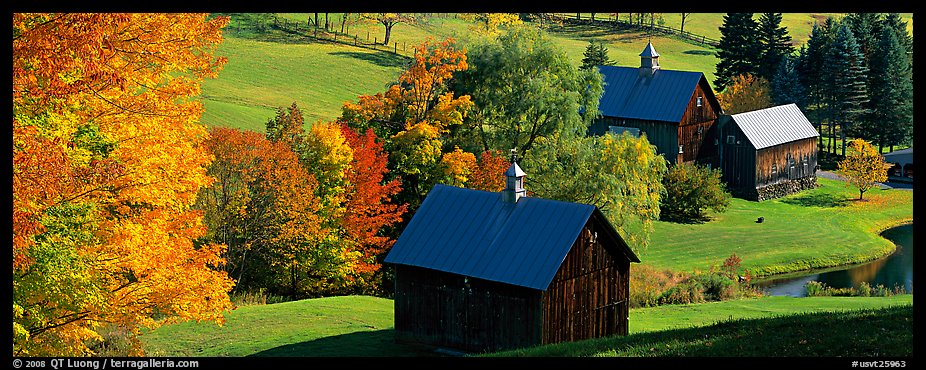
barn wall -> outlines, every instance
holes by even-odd
[[[629,311],[629,262],[623,254],[618,254],[613,234],[609,234],[604,228],[601,220],[594,216],[585,227],[567,255],[543,297],[543,344],[600,337],[615,334],[626,335],[628,331],[627,322]]]
[[[744,134],[729,116],[724,116],[719,119],[720,125],[718,138],[720,145],[720,163],[722,174],[721,178],[733,195],[750,199],[754,197],[756,185],[756,150]]]
[[[678,142],[683,148],[681,160],[685,162],[697,161],[711,163],[717,154],[717,148],[714,144],[714,130],[710,130],[718,116],[719,107],[712,94],[706,92],[710,87],[706,86],[706,81],[702,79],[692,95],[681,120],[677,131]],[[697,106],[697,97],[702,97],[702,106]]]
[[[589,135],[603,135],[608,132],[609,126],[616,126],[631,127],[640,129],[642,135],[645,133],[648,141],[657,148],[657,154],[663,154],[666,160],[673,164],[677,160],[678,154],[678,124],[669,122],[628,119],[612,117],[599,117],[589,128]]]
[[[756,164],[756,178],[755,182],[757,187],[773,184],[783,181],[792,180],[814,175],[817,162],[817,151],[816,138],[809,138],[758,150]]]
[[[396,340],[402,342],[415,342],[438,346],[451,347],[475,352],[499,350],[541,344],[541,291],[472,278],[465,282],[463,276],[411,266],[396,265],[395,308],[395,320]]]

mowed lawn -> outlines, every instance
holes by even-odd
[[[265,123],[275,116],[278,107],[288,107],[295,101],[304,115],[307,126],[319,120],[332,121],[341,114],[341,108],[345,102],[356,102],[359,95],[370,95],[386,91],[387,84],[396,80],[405,67],[406,58],[388,52],[371,50],[333,43],[282,43],[259,41],[227,36],[215,54],[229,58],[228,62],[216,79],[207,79],[202,85],[202,99],[205,109],[201,122],[209,126],[240,128],[263,132]]]
[[[140,336],[147,356],[170,357],[186,357],[190,356],[223,357],[265,356],[278,357],[321,356],[325,357],[436,356],[435,352],[420,346],[394,343],[393,300],[366,296],[348,296],[312,299],[267,305],[243,306],[227,314],[227,321],[222,327],[210,322],[191,322],[164,326]],[[856,297],[813,297],[809,298],[771,297],[688,305],[671,305],[630,310],[630,334],[658,333],[663,331],[705,327],[729,320],[783,318],[789,315],[858,311],[912,305],[912,294],[884,298]],[[559,353],[556,346],[549,349],[555,355],[593,355],[601,351],[602,340],[593,340],[584,344],[575,342],[567,353]],[[632,336],[625,339],[634,347],[647,346],[647,336],[638,341]],[[776,333],[766,333],[764,340],[772,341],[776,340]],[[526,352],[519,355],[530,355],[537,352]],[[848,343],[857,338],[844,338]]]
[[[782,198],[758,202],[734,198],[726,212],[712,215],[713,220],[699,224],[656,222],[650,247],[639,256],[643,263],[656,267],[682,271],[706,271],[713,266],[718,266],[733,253],[742,259],[741,266],[759,276],[864,262],[889,254],[895,249],[895,244],[878,235],[881,231],[913,221],[913,194],[912,190],[874,188],[865,193],[865,201],[857,201],[858,191],[853,187],[846,187],[844,182],[819,178],[820,187]],[[756,223],[758,217],[764,217],[764,222]]]

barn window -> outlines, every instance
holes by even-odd
[[[697,107],[701,107],[703,105],[702,98],[703,97],[699,96],[698,95],[696,103]]]
[[[680,154],[684,153],[683,149],[683,145],[679,145],[678,148],[678,153]]]
[[[728,135],[726,141],[727,144],[731,144],[731,145],[735,143],[735,136],[733,135]]]

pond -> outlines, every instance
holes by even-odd
[[[806,296],[805,284],[810,281],[817,281],[831,287],[840,288],[856,287],[862,282],[868,282],[872,287],[880,285],[890,288],[897,286],[903,286],[908,293],[913,291],[913,245],[912,240],[913,224],[888,229],[881,235],[897,244],[897,250],[889,256],[864,264],[802,274],[798,276],[792,275],[787,277],[762,281],[754,284],[765,291],[767,295],[801,297]]]

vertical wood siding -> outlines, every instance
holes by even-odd
[[[541,291],[472,278],[465,284],[463,276],[411,266],[396,265],[396,285],[394,301],[396,340],[402,342],[413,342],[457,348],[475,352],[499,350],[540,344]]]
[[[583,230],[566,257],[543,297],[543,344],[594,338],[616,334],[627,335],[627,316],[629,312],[629,263],[623,255],[618,255],[615,248],[606,246],[614,242],[608,233],[604,232],[601,221],[593,217]]]
[[[758,150],[756,155],[755,172],[755,186],[757,187],[814,175],[817,159],[817,153],[816,138],[808,138]]]
[[[718,106],[712,95],[707,93],[704,88],[711,88],[705,85],[703,78],[692,95],[687,107],[680,122],[677,133],[679,145],[683,147],[679,160],[686,162],[696,161],[710,163],[717,154],[712,127],[718,117]],[[700,108],[697,104],[698,96],[703,99]]]

